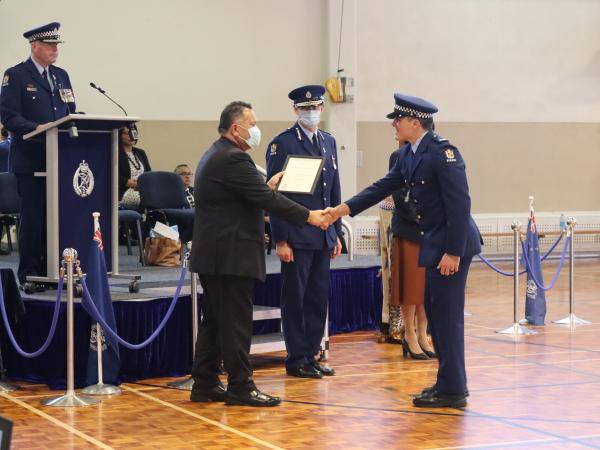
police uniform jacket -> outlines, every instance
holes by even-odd
[[[393,236],[401,238],[412,242],[419,243],[421,235],[419,226],[417,220],[417,215],[416,208],[413,203],[405,202],[406,195],[409,190],[408,186],[404,185],[401,188],[393,192],[394,208],[391,221],[391,227]],[[389,171],[396,164],[402,148],[395,150],[390,156],[389,161]]]
[[[410,190],[408,200],[415,205],[421,234],[419,262],[419,266],[436,266],[444,253],[464,257],[471,257],[481,252],[481,238],[475,223],[470,214],[470,200],[466,175],[465,164],[458,150],[446,140],[436,135],[432,132],[428,132],[421,141],[414,157],[409,154],[412,150],[410,144],[405,145],[400,151],[399,159],[387,175],[346,202],[354,216],[384,198],[400,186],[407,186]],[[407,158],[414,158],[411,163]]]
[[[316,131],[319,147],[317,149],[297,123],[295,125],[275,137],[268,146],[266,154],[268,178],[283,170],[288,155],[316,156],[323,156],[325,160],[313,194],[286,194],[289,198],[311,210],[317,210],[340,204],[341,196],[336,141],[332,135],[321,130]],[[341,235],[341,220],[337,221],[325,231],[315,227],[307,227],[301,228],[288,222],[276,214],[272,214],[270,218],[272,235],[274,242],[287,241],[292,248],[311,250],[333,249],[337,243],[337,237]]]
[[[0,120],[8,130],[14,133],[11,149],[10,160],[11,171],[15,173],[27,174],[37,171],[45,171],[46,166],[45,155],[45,137],[41,136],[23,142],[22,136],[35,130],[37,125],[54,121],[75,112],[75,107],[70,80],[66,71],[56,66],[49,66],[48,70],[54,85],[54,96],[52,92],[49,83],[43,80],[31,58],[9,69],[4,74],[0,96]],[[70,90],[72,102],[67,102],[62,99],[59,90]]]
[[[193,237],[193,247],[190,264],[191,271],[205,275],[232,275],[255,278],[262,281],[266,278],[264,249],[264,226],[263,209],[275,213],[299,227],[306,223],[309,212],[306,208],[295,203],[267,186],[249,155],[238,148],[226,138],[221,137],[205,153],[198,164],[194,186],[195,214]]]

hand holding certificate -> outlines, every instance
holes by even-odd
[[[278,185],[277,190],[284,193],[307,194],[313,194],[325,161],[323,157],[288,155],[283,170],[284,174]]]

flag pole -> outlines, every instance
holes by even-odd
[[[103,383],[103,361],[102,357],[103,353],[103,342],[104,342],[102,329],[98,321],[96,324],[96,341],[97,363],[97,377],[98,381],[96,384],[85,387],[81,392],[90,395],[121,395],[121,389],[117,386]],[[94,234],[100,229],[99,222],[100,212],[94,212],[93,214],[94,226]]]

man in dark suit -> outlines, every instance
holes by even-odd
[[[330,260],[341,254],[341,220],[337,221],[326,230],[296,226],[273,213],[270,218],[272,236],[276,244],[276,251],[281,261],[281,308],[283,332],[287,351],[285,366],[288,375],[304,378],[320,378],[334,375],[333,369],[317,361],[327,316],[330,274]],[[298,119],[294,125],[274,138],[267,148],[267,178],[283,170],[288,155],[320,157],[325,161],[312,194],[288,194],[289,198],[310,209],[321,209],[339,204],[341,199],[336,142],[332,135],[318,128],[324,104],[325,87],[318,85],[309,85],[294,89],[288,94]]]
[[[17,176],[18,188],[21,199],[20,213],[18,278],[21,284],[25,283],[27,276],[46,276],[46,199],[45,178],[33,174],[46,171],[45,148],[45,137],[39,137],[24,141],[23,136],[75,111],[75,101],[68,74],[62,69],[53,65],[58,57],[58,43],[61,43],[59,32],[60,24],[55,22],[26,32],[22,35],[31,43],[31,58],[7,70],[4,75],[0,94],[0,120],[13,135],[10,156],[10,169]]]
[[[334,218],[349,214],[355,216],[402,186],[408,188],[403,201],[415,204],[421,234],[419,258],[419,265],[426,268],[426,282],[425,305],[434,345],[439,361],[437,380],[433,386],[424,389],[422,393],[412,400],[417,407],[465,407],[468,394],[464,356],[464,309],[466,280],[472,257],[481,252],[481,239],[480,234],[470,214],[470,199],[464,162],[457,148],[433,132],[433,115],[438,109],[427,100],[396,93],[394,111],[387,115],[396,131],[396,140],[407,143],[401,150],[397,161],[387,175],[341,205],[329,211]]]
[[[190,400],[199,402],[224,401],[228,404],[258,406],[276,406],[282,401],[258,390],[251,377],[252,371],[249,359],[252,330],[252,303],[255,280],[264,281],[266,275],[264,251],[264,231],[263,210],[275,213],[299,227],[308,223],[318,226],[327,226],[330,220],[320,211],[310,211],[273,190],[282,173],[265,184],[250,157],[246,152],[260,143],[260,131],[256,124],[256,117],[249,103],[233,102],[222,111],[218,130],[221,136],[205,153],[197,166],[195,182],[195,220],[190,270],[198,274],[203,288],[202,319],[199,329],[192,372],[194,384]],[[228,375],[228,386],[226,392],[218,377],[221,358]]]

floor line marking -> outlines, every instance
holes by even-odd
[[[164,401],[158,398],[121,384],[121,388],[165,406],[200,420],[210,425],[212,425],[256,443],[265,447],[275,450],[283,450],[282,448],[231,427],[210,419],[169,402]]]
[[[109,446],[89,435],[73,427],[50,415],[15,397],[10,396],[6,393],[0,392],[0,396],[1,396],[14,403],[45,419],[79,437],[96,446],[105,450],[115,450]]]

